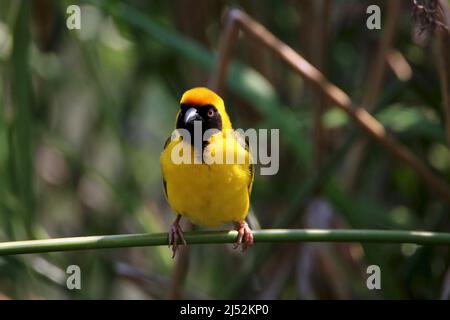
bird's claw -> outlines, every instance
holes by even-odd
[[[177,218],[173,224],[171,225],[169,233],[169,246],[172,250],[172,258],[174,258],[176,254],[177,249],[180,242],[185,246],[187,245],[186,240],[185,240],[183,231],[179,223],[179,219]]]
[[[237,230],[238,232],[238,236],[236,241],[234,244],[234,249],[241,248],[241,251],[245,251],[250,247],[252,246],[254,242],[253,239],[253,235],[252,231],[248,225],[245,221],[241,222],[240,222]]]

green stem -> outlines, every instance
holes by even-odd
[[[13,99],[14,113],[13,122],[11,128],[10,153],[11,181],[15,195],[22,205],[20,212],[23,223],[26,227],[28,234],[31,234],[31,228],[33,220],[34,210],[33,185],[32,142],[33,138],[32,127],[33,123],[32,118],[32,97],[31,74],[29,63],[29,54],[30,28],[29,24],[31,12],[31,3],[27,1],[21,1],[17,19],[13,28],[13,36],[14,42],[12,54],[10,70],[11,82],[11,90]]]
[[[450,245],[450,233],[415,231],[369,230],[345,230],[323,229],[269,229],[254,231],[254,243],[275,242],[362,242],[385,243],[412,243],[422,245]],[[0,255],[7,255],[66,251],[113,248],[148,246],[168,245],[168,239],[167,232],[156,234],[132,234],[62,238],[39,240],[5,242],[0,244]],[[184,235],[188,244],[206,244],[229,243],[235,242],[237,235],[237,231],[204,231],[200,232],[189,232]]]

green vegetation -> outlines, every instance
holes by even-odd
[[[234,298],[363,298],[440,298],[450,285],[449,206],[422,178],[380,144],[368,139],[352,120],[256,40],[242,33],[236,44],[223,95],[235,128],[280,128],[280,172],[274,176],[256,176],[253,188],[251,222],[263,229],[255,233],[256,245],[244,254],[231,249],[237,232],[209,230],[186,224],[188,243],[223,243],[182,247],[179,260],[172,260],[165,233],[174,217],[162,194],[159,154],[173,127],[181,93],[188,88],[206,85],[214,73],[226,9],[234,6],[242,9],[322,71],[324,76],[347,93],[357,105],[365,103],[387,131],[450,186],[450,154],[443,95],[440,82],[435,35],[427,30],[417,34],[411,6],[406,0],[397,12],[386,0],[382,7],[382,30],[368,30],[365,25],[367,1],[217,1],[110,1],[80,0],[82,30],[66,29],[67,7],[74,1],[0,1],[0,297],[21,298]],[[67,266],[81,266],[83,290],[67,290],[65,280]],[[366,289],[367,265],[378,264],[382,271],[382,291]],[[389,19],[396,21],[390,40],[385,33]],[[382,43],[388,44],[385,59],[376,59]],[[375,70],[384,70],[379,88],[376,84]],[[309,229],[326,229],[312,234]],[[70,251],[100,248],[108,250]],[[228,225],[219,229],[233,230]]]

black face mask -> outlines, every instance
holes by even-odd
[[[194,125],[195,121],[200,121],[202,130],[202,139],[206,131],[210,129],[214,129],[220,131],[222,130],[222,120],[220,114],[214,106],[210,105],[197,106],[191,105],[181,104],[181,110],[178,116],[176,126],[177,129],[184,129],[188,131],[191,137],[191,144],[194,145],[194,140],[198,137],[194,137]],[[208,144],[208,141],[203,141],[203,148]]]

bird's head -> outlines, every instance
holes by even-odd
[[[186,91],[183,95],[180,102],[180,109],[177,115],[176,126],[177,129],[185,129],[189,131],[192,137],[194,132],[194,121],[200,121],[202,125],[202,134],[209,129],[215,129],[221,131],[232,128],[231,123],[225,109],[224,103],[221,97],[209,89],[202,87],[198,87]]]

